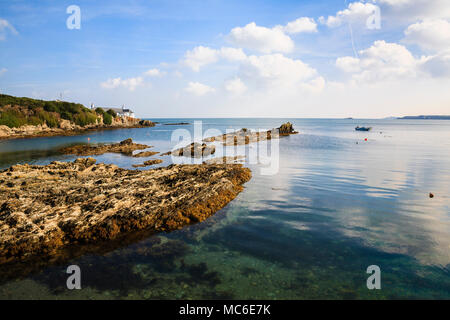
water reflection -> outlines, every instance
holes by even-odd
[[[259,164],[249,164],[254,176],[236,200],[205,222],[172,233],[146,237],[110,250],[94,251],[71,257],[60,266],[40,267],[24,280],[4,282],[0,287],[0,297],[25,297],[32,292],[40,297],[115,298],[251,298],[255,299],[342,298],[450,298],[450,130],[450,123],[421,121],[364,121],[375,129],[370,133],[355,133],[356,120],[291,120],[302,134],[280,140],[280,172],[272,176],[259,175]],[[1,166],[16,161],[43,163],[60,157],[51,150],[64,144],[84,141],[85,137],[45,138],[40,152],[32,151],[25,140],[16,145],[12,142],[0,143]],[[177,128],[160,126],[152,128],[93,133],[88,134],[93,142],[116,142],[131,137],[137,142],[155,146],[152,150],[163,151],[171,149],[171,131]],[[249,128],[268,129],[277,126],[286,119],[206,119],[203,124],[205,129]],[[68,263],[78,263],[88,274],[86,289],[79,292],[64,292],[65,277],[64,268]],[[382,272],[382,291],[367,291],[365,269],[372,264],[380,265]],[[113,163],[130,169],[134,159],[120,155],[106,154],[95,158],[102,162]],[[184,118],[169,122],[193,122]],[[432,199],[428,198],[429,191],[437,195]],[[165,157],[163,166],[170,162]],[[191,131],[192,126],[182,126]]]

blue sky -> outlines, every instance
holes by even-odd
[[[410,114],[450,114],[450,96],[448,92],[450,73],[450,4],[447,0],[267,1],[168,1],[64,1],[54,0],[38,1],[0,0],[0,91],[7,94],[55,100],[62,93],[64,100],[81,102],[86,105],[113,106],[125,105],[132,107],[140,117],[200,117],[269,116],[318,117],[379,117]],[[75,4],[81,9],[81,29],[68,30],[66,8]],[[367,20],[372,17],[381,24],[368,27]]]

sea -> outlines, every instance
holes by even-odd
[[[80,143],[110,143],[132,138],[134,142],[151,145],[153,151],[165,152],[180,144],[181,137],[206,137],[210,133],[224,133],[238,129],[269,130],[289,121],[299,133],[272,141],[260,148],[252,144],[229,151],[251,154],[243,164],[252,170],[252,179],[244,185],[244,190],[225,207],[207,220],[170,233],[138,234],[114,243],[99,243],[93,248],[70,250],[63,256],[31,263],[19,263],[0,268],[0,299],[450,299],[450,121],[443,120],[299,119],[268,118],[222,118],[218,119],[149,119],[158,122],[156,127],[95,131],[76,136],[48,137],[0,141],[0,170],[21,163],[44,165],[54,161],[73,161],[77,156],[61,155],[59,148]],[[94,155],[98,162],[110,163],[128,169],[144,160],[119,154]],[[75,264],[81,271],[81,289],[69,290],[67,268]],[[151,168],[170,165],[174,160],[169,156],[156,156],[165,162]],[[369,132],[354,131],[357,125],[373,127]],[[253,157],[266,147],[267,154]],[[165,125],[180,122],[189,123],[184,125]]]

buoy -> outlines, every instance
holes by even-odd
[[[366,139],[365,137],[365,141],[368,141],[367,137]]]
[[[87,140],[90,141],[90,137],[88,137]]]

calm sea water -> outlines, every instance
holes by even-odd
[[[100,245],[94,250],[69,254],[64,259],[27,265],[15,265],[0,270],[0,298],[155,299],[233,299],[381,299],[450,298],[450,121],[409,120],[243,119],[202,119],[203,131],[213,128],[223,131],[233,128],[270,129],[290,120],[301,134],[280,139],[280,168],[276,175],[260,175],[261,164],[246,164],[252,169],[253,177],[239,196],[227,206],[205,222],[168,234],[142,235],[113,244]],[[61,147],[80,142],[117,142],[127,138],[153,146],[153,150],[165,152],[176,143],[171,141],[172,130],[185,128],[192,132],[193,126],[158,126],[151,128],[101,131],[73,137],[57,137],[0,141],[0,169],[18,163],[46,164],[54,160],[70,161],[77,157],[60,155],[57,150]],[[72,264],[79,265],[82,271],[82,290],[66,290],[66,267]],[[113,163],[128,169],[143,160],[113,154],[107,154],[95,157],[100,162]],[[368,290],[366,268],[377,264],[381,270],[381,290]],[[372,132],[354,132],[355,125],[373,126]],[[175,122],[193,122],[193,119],[156,119],[162,123]],[[170,157],[164,157],[164,165],[170,164]],[[432,200],[428,196],[431,191],[435,196]]]

